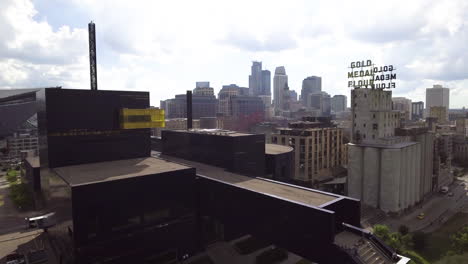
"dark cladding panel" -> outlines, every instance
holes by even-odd
[[[223,168],[229,171],[251,176],[260,177],[264,175],[265,169],[265,142],[264,135],[233,134],[229,135],[200,133],[187,131],[178,131],[162,130],[162,144],[163,154],[197,162],[204,163]]]
[[[204,177],[199,177],[197,181],[200,198],[200,212],[203,217],[212,217],[224,225],[225,240],[233,239],[240,235],[250,234],[259,238],[269,241],[294,253],[323,264],[328,259],[333,260],[334,248],[333,244],[335,233],[335,213],[330,211],[312,207],[256,192],[220,182]]]
[[[134,129],[124,130],[120,128],[120,112],[121,108],[140,109],[149,108],[149,92],[111,91],[91,90],[53,89],[45,89],[45,111],[38,112],[41,152],[41,163],[52,168],[86,163],[145,157],[150,156],[150,129]]]
[[[115,130],[114,133],[107,135],[87,135],[65,136],[55,136],[49,135],[48,140],[48,148],[49,164],[50,168],[88,163],[145,157],[149,156],[150,152],[150,131],[147,129],[137,129],[133,130]]]
[[[198,248],[196,236],[196,205],[195,168],[186,169],[159,173],[156,174],[74,186],[72,188],[72,195],[75,237],[75,245],[83,254],[104,257],[108,255],[114,257],[134,251],[135,249],[148,247],[155,254],[158,250],[177,249],[179,254],[192,253]]]
[[[341,231],[343,227],[342,223],[349,224],[358,227],[360,226],[360,222],[361,214],[360,216],[361,209],[359,200],[347,197],[342,197],[341,199],[334,201],[329,204],[322,207],[322,208],[330,210],[335,212],[336,216],[335,221],[335,226],[338,231]]]
[[[96,130],[112,130],[120,128],[119,112],[121,108],[131,108],[142,109],[149,108],[149,92],[105,91],[100,90],[96,91],[86,90],[58,89],[46,89],[47,128],[49,133],[60,132],[79,129]]]

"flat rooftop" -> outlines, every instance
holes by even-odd
[[[229,172],[222,168],[174,157],[166,155],[163,155],[153,151],[152,154],[166,160],[182,164],[196,168],[196,174],[235,185],[257,192],[309,205],[317,207],[339,198],[341,196],[336,196],[332,194],[296,187],[286,184],[277,183],[262,179],[249,177],[234,173]]]
[[[293,151],[293,148],[288,146],[281,145],[275,144],[265,144],[265,153],[267,154],[274,155],[281,154]]]
[[[169,130],[172,132],[186,133],[199,134],[213,135],[224,136],[232,137],[247,136],[256,135],[254,134],[242,133],[233,131],[217,129],[193,129],[189,130]]]
[[[40,167],[40,162],[39,157],[35,156],[37,157],[28,157],[25,159],[33,168],[37,168]]]
[[[53,170],[61,176],[70,186],[85,184],[109,181],[162,173],[172,171],[189,169],[190,167],[152,157],[146,157],[144,158],[140,158],[102,162],[54,168]]]

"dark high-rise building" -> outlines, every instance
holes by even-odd
[[[192,104],[193,118],[198,119],[201,117],[212,117],[216,116],[218,101],[214,95],[207,95],[210,91],[204,88],[196,88],[196,93],[192,97]],[[181,93],[180,95],[176,95],[174,99],[165,100],[165,109],[166,118],[172,119],[173,118],[184,118],[187,116],[186,95]],[[203,89],[208,91],[200,91]]]
[[[302,85],[301,96],[303,103],[304,106],[308,106],[307,103],[308,97],[310,94],[319,93],[322,91],[322,84],[321,77],[315,76],[311,76],[304,79]]]
[[[269,70],[262,70],[262,94],[259,95],[271,95],[271,74]]]
[[[249,75],[249,83],[250,95],[256,96],[263,95],[271,95],[271,75],[270,71],[266,70],[262,70],[262,62],[254,61],[251,67],[251,75]]]
[[[232,96],[230,106],[231,107],[230,112],[232,116],[239,117],[246,117],[255,114],[263,118],[264,114],[264,105],[262,100],[260,97],[248,96]]]
[[[290,101],[295,102],[298,100],[298,95],[296,91],[294,90],[289,90],[289,97]]]
[[[411,110],[411,119],[414,120],[418,120],[423,118],[424,116],[424,102],[420,101],[421,102],[412,102],[411,105],[412,109]]]

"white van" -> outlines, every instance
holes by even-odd
[[[27,221],[28,228],[46,228],[56,225],[55,212],[54,212],[43,215],[34,217],[31,217],[25,218],[26,223]]]

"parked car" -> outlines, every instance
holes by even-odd
[[[449,189],[447,186],[444,186],[440,188],[440,192],[444,194],[448,193]]]
[[[447,197],[453,197],[454,195],[454,193],[453,192],[449,192],[447,195],[449,196]]]
[[[425,218],[425,213],[421,212],[423,213],[421,213],[416,217],[420,220],[421,220]]]

